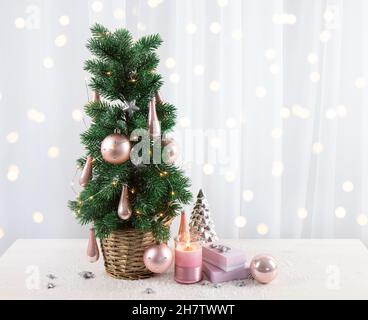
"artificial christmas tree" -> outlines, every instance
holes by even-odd
[[[175,164],[162,162],[162,153],[155,157],[155,150],[161,146],[161,134],[165,134],[174,128],[176,117],[176,108],[167,102],[163,102],[158,92],[163,83],[162,78],[156,71],[159,61],[156,51],[162,41],[158,35],[145,36],[134,42],[130,33],[123,28],[112,32],[97,23],[91,28],[92,36],[87,45],[94,57],[85,63],[85,69],[91,74],[90,87],[94,90],[96,98],[85,106],[85,113],[93,119],[90,126],[80,137],[86,148],[86,155],[77,161],[80,167],[86,166],[81,184],[84,188],[75,201],[70,201],[69,206],[81,224],[92,224],[96,235],[100,239],[107,272],[114,277],[133,279],[144,278],[151,275],[144,265],[143,256],[145,249],[155,243],[165,243],[170,237],[169,228],[172,220],[191,199],[191,194],[188,190],[189,180]],[[136,155],[143,154],[139,162],[135,161],[129,156],[138,148],[142,148]],[[147,135],[141,134],[143,128]],[[148,144],[143,142],[148,138]]]
[[[197,196],[197,200],[192,212],[190,220],[190,234],[196,236],[200,240],[206,243],[209,242],[213,242],[218,240],[218,238],[214,228],[214,223],[211,216],[208,205],[207,200],[201,188]]]

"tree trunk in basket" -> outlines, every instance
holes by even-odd
[[[126,230],[118,230],[111,233],[109,237],[101,240],[101,247],[103,255],[106,272],[111,276],[118,279],[126,279],[133,280],[149,278],[153,276],[153,273],[146,268],[143,261],[144,250],[150,245],[155,244],[155,240],[151,233],[144,233],[131,228]]]

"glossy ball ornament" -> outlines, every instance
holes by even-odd
[[[171,249],[165,244],[159,244],[157,245],[152,245],[147,248],[146,249],[143,257],[144,263],[148,270],[154,273],[163,273],[169,268],[171,264],[173,259],[173,255]]]
[[[124,135],[119,134],[115,133],[108,136],[102,141],[101,148],[101,153],[104,160],[109,163],[114,164],[121,164],[129,160],[131,147],[131,144],[128,138]]]
[[[252,275],[254,279],[263,284],[267,284],[271,282],[277,276],[278,270],[278,265],[276,260],[272,256],[264,254],[262,254],[255,256],[252,260],[250,266],[250,270]]]
[[[179,148],[177,144],[173,138],[166,138],[162,140],[162,159],[165,164],[173,164],[177,159],[179,155]]]

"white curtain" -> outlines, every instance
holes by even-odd
[[[368,28],[368,2],[363,0],[123,0],[17,0],[0,0],[0,125],[1,168],[0,185],[0,254],[17,238],[49,238],[84,237],[87,228],[81,228],[67,208],[67,203],[79,190],[75,161],[83,152],[78,136],[89,124],[81,110],[87,99],[86,80],[88,76],[83,70],[83,61],[90,56],[85,46],[91,24],[99,22],[110,28],[127,27],[135,37],[159,32],[165,42],[160,50],[161,59],[160,70],[164,78],[163,97],[178,106],[178,125],[174,135],[181,145],[181,164],[192,180],[194,195],[202,187],[207,196],[219,237],[346,238],[359,238],[367,242],[368,228],[368,116],[367,105],[368,75],[367,50]]]

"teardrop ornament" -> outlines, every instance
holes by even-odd
[[[99,257],[99,250],[96,239],[95,235],[94,228],[90,228],[89,231],[89,237],[87,251],[87,257],[89,262],[93,263],[98,261]]]
[[[152,99],[149,104],[148,124],[149,133],[151,138],[157,138],[161,136],[161,130],[160,123],[157,116],[156,109],[156,98],[152,98]]]
[[[158,90],[155,94],[156,103],[157,102],[161,104],[165,103],[164,102],[161,95],[159,91]]]
[[[128,191],[128,187],[127,185],[123,185],[120,199],[118,209],[118,215],[122,220],[126,220],[129,219],[132,213],[131,204],[130,206]]]
[[[88,156],[84,167],[81,174],[79,182],[82,187],[85,187],[88,183],[91,178],[92,174],[92,168],[93,158],[90,156]]]

